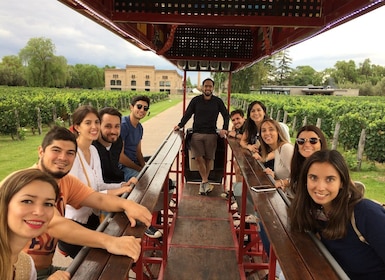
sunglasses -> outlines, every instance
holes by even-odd
[[[310,138],[298,138],[297,137],[296,142],[298,145],[302,145],[306,143],[305,142],[309,141],[309,143],[315,145],[313,144],[317,144],[320,139],[321,138],[312,137]]]
[[[141,104],[136,104],[137,109],[141,110],[143,107],[144,111],[148,111],[149,110],[149,106],[144,106]]]

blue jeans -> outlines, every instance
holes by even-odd
[[[123,171],[124,175],[124,180],[127,182],[130,178],[135,177],[139,174],[139,172],[133,169],[127,167],[121,164],[119,164],[119,168]]]

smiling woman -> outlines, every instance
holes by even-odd
[[[32,279],[36,279],[36,272],[32,258],[22,251],[29,240],[45,232],[54,214],[54,209],[59,192],[59,188],[54,178],[37,169],[32,168],[13,173],[0,183],[0,218],[0,279],[20,279],[25,280]],[[69,273],[62,271],[56,273],[53,277],[59,276],[63,279],[69,279]]]

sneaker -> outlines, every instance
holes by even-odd
[[[221,193],[221,197],[224,199],[228,199],[229,195],[229,192],[228,191],[226,192]]]
[[[202,195],[206,195],[205,188],[205,186],[204,188],[205,183],[201,183],[199,189],[199,193],[198,194]]]
[[[152,226],[150,226],[150,227],[146,229],[145,233],[148,237],[153,238],[159,238],[163,235],[162,234],[159,230]]]
[[[247,217],[246,215],[245,222],[247,223],[254,224],[258,224],[259,220],[256,216],[252,215],[248,215]]]
[[[206,183],[204,185],[206,195],[211,192],[213,192],[211,191],[215,188],[214,187],[212,184]]]

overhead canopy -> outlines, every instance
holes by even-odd
[[[375,0],[193,0],[58,0],[71,8],[84,15],[125,39],[143,50],[152,51],[165,58],[183,70],[217,71],[229,71],[233,72],[249,66],[263,58],[308,39],[384,5],[385,1]]]

